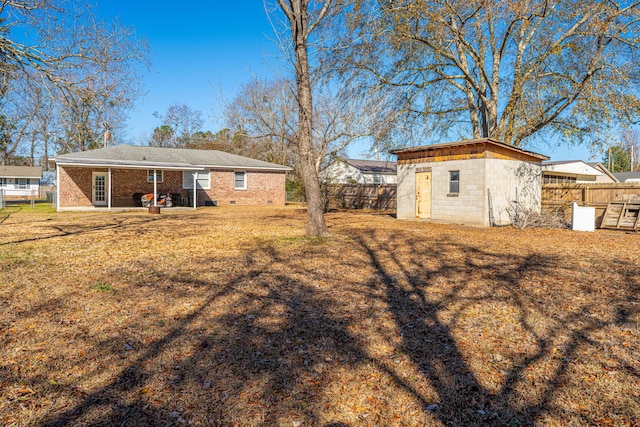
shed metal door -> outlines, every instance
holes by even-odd
[[[416,175],[416,218],[431,218],[431,172],[418,172]]]

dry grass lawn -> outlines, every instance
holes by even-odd
[[[583,233],[560,230],[489,229],[396,220],[388,215],[362,212],[330,213],[327,218],[333,238],[309,240],[303,236],[305,213],[300,209],[223,207],[189,211],[105,213],[57,213],[13,208],[0,211],[0,424],[4,426],[407,426],[628,426],[640,424],[640,366],[639,311],[640,235],[609,231]]]

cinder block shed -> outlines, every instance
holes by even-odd
[[[478,139],[391,150],[397,157],[397,218],[402,219],[431,219],[446,222],[486,226],[511,224],[509,211],[515,209],[540,211],[541,199],[542,160],[548,160],[547,156],[528,151],[491,139]]]

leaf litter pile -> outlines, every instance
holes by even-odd
[[[326,215],[332,238],[312,239],[304,237],[305,212],[297,207],[271,208],[218,207],[192,211],[101,213],[52,213],[5,209],[0,214],[0,423],[4,426],[367,426],[579,426],[631,426],[640,423],[639,257],[640,235],[609,231],[590,233],[539,229],[479,228],[397,220],[387,215],[362,212],[337,212]]]

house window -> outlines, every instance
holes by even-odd
[[[456,171],[449,171],[449,194],[458,194],[459,192],[459,185],[460,179],[459,174],[459,170],[454,170]]]
[[[237,190],[242,190],[247,188],[246,183],[246,172],[242,171],[237,171],[235,172],[234,173],[234,188]]]
[[[16,187],[18,189],[29,189],[29,179],[23,178],[18,178]]]
[[[203,171],[183,171],[183,189],[193,189],[194,172],[197,174],[196,181],[197,189],[210,189],[210,170],[205,170]]]
[[[373,183],[376,184],[380,184],[384,183],[382,176],[376,175],[374,175],[373,178]]]
[[[9,185],[10,181],[10,179],[8,178],[0,178],[0,187],[7,187]]]
[[[565,176],[555,175],[544,175],[543,178],[543,183],[546,184],[567,184],[576,183],[576,177]]]
[[[156,170],[156,182],[163,182],[163,171],[161,170]],[[148,170],[147,178],[148,182],[153,183],[154,181],[154,170]]]

